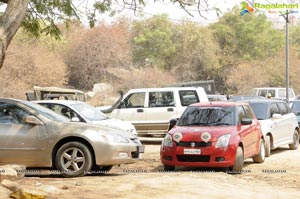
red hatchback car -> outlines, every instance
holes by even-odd
[[[198,167],[221,167],[228,168],[232,171],[241,173],[245,159],[252,157],[254,162],[260,163],[264,162],[265,154],[264,142],[259,121],[256,118],[250,106],[246,103],[224,102],[212,102],[210,103],[202,103],[190,105],[181,116],[177,123],[170,121],[171,129],[167,134],[162,142],[160,154],[162,163],[165,170],[174,170],[175,166]],[[172,128],[172,122],[174,126]]]

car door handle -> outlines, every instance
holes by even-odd
[[[174,111],[174,109],[172,108],[168,108],[167,111],[170,112]]]
[[[145,111],[142,109],[137,109],[137,112],[141,112],[140,113]]]

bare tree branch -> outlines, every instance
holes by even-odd
[[[29,1],[30,0],[8,0],[6,9],[3,15],[0,19],[0,69],[2,66],[4,61],[5,55],[6,50],[10,43],[13,37],[19,28],[25,15]],[[3,0],[0,2],[4,2]]]

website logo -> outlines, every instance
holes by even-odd
[[[254,12],[254,8],[249,5],[249,4],[244,1],[245,2],[241,2],[242,7],[241,8],[240,15],[242,16],[248,13],[250,13]]]

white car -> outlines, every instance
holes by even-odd
[[[249,95],[252,95],[266,97],[270,97],[272,98],[285,100],[286,98],[286,88],[278,87],[263,87],[259,88],[254,88],[250,91]],[[296,96],[292,88],[289,88],[289,92],[288,93],[289,97],[289,101],[297,99],[296,98]]]
[[[259,121],[260,121],[263,134],[265,140],[266,156],[270,156],[271,150],[275,149],[280,146],[288,144],[290,149],[294,150],[298,148],[299,142],[299,128],[296,115],[292,112],[289,106],[285,101],[272,99],[254,99],[248,101],[256,116]]]
[[[123,96],[112,106],[110,108],[106,107],[97,107],[102,111],[111,117],[120,119],[131,122],[136,128],[138,136],[142,137],[150,135],[163,137],[168,130],[170,119],[179,118],[184,111],[190,104],[202,102],[209,102],[205,90],[201,87],[166,87],[164,88],[148,88],[134,89],[130,90]]]
[[[111,118],[108,117],[99,110],[92,106],[84,102],[79,101],[67,100],[43,100],[39,101],[34,101],[37,103],[52,110],[57,113],[65,116],[74,121],[85,122],[85,123],[94,124],[114,128],[124,130],[131,134],[136,136],[137,135],[135,127],[129,122]]]

